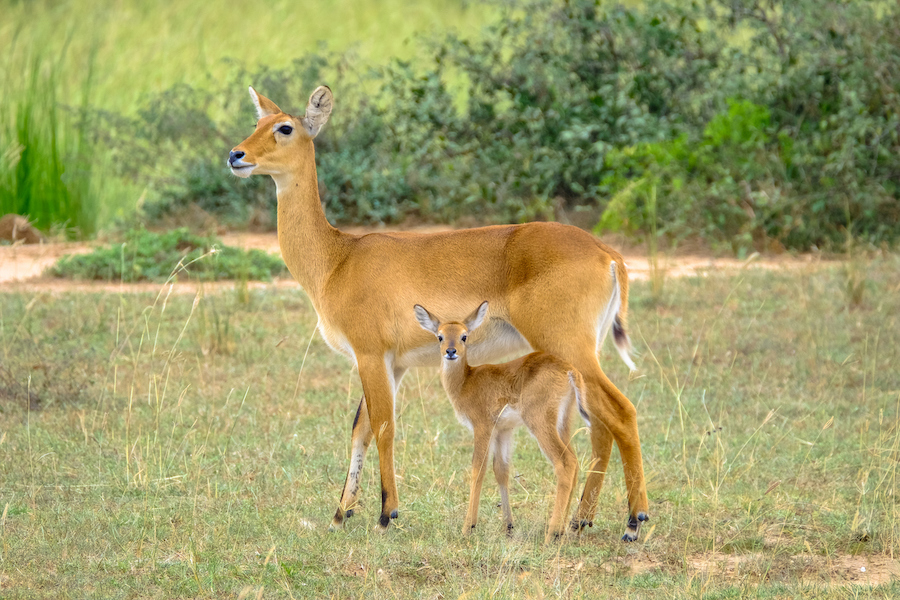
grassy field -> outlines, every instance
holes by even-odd
[[[648,283],[634,282],[630,318],[641,374],[629,381],[625,368],[607,348],[606,370],[637,406],[652,515],[636,545],[620,543],[626,510],[620,462],[615,452],[593,529],[556,547],[541,544],[554,487],[551,469],[527,434],[520,431],[512,465],[517,478],[510,494],[517,528],[511,539],[503,535],[494,482],[486,482],[480,528],[469,540],[459,536],[468,491],[469,433],[457,423],[433,369],[409,372],[399,395],[396,462],[401,498],[400,518],[386,536],[372,531],[378,514],[377,452],[373,449],[364,472],[363,505],[341,533],[327,531],[345,477],[350,427],[361,389],[355,371],[313,334],[316,316],[300,290],[266,290],[166,295],[0,294],[0,598],[361,598],[747,598],[894,598],[900,591],[900,513],[897,502],[900,449],[900,264],[895,256],[865,264],[868,283],[859,308],[847,308],[847,273],[837,264],[784,273],[759,271],[669,280],[653,302]],[[584,428],[574,434],[583,470],[590,454]]]

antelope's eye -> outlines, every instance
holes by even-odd
[[[461,336],[461,340],[464,344],[467,340],[467,334],[466,336],[465,334]]]
[[[294,129],[290,126],[288,125],[284,125],[278,128],[278,132],[279,132],[285,135],[290,135]]]
[[[439,342],[443,342],[444,340],[443,336],[442,335],[438,335],[438,338]]]

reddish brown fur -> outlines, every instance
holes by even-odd
[[[485,302],[463,322],[445,322],[418,305],[414,308],[421,327],[438,335],[442,359],[441,376],[443,385],[461,421],[469,425],[474,434],[470,498],[463,529],[465,535],[476,526],[482,484],[490,451],[494,454],[494,471],[501,493],[501,504],[508,530],[513,526],[508,494],[509,459],[513,431],[520,419],[532,433],[544,454],[553,465],[557,481],[555,502],[544,541],[558,538],[564,533],[565,521],[577,475],[577,459],[569,443],[571,409],[584,398],[584,381],[573,366],[549,354],[538,351],[502,364],[487,364],[471,368],[467,361],[467,337],[482,321],[489,305]]]
[[[492,304],[492,319],[471,337],[470,352],[478,363],[528,348],[552,353],[573,364],[585,378],[594,460],[576,518],[577,524],[591,521],[614,439],[622,454],[630,517],[647,514],[647,502],[635,408],[605,376],[596,357],[598,316],[609,307],[617,285],[623,301],[627,299],[627,273],[620,255],[585,231],[556,223],[531,223],[430,234],[400,233],[347,234],[336,229],[327,222],[318,194],[313,139],[328,118],[333,100],[329,89],[321,87],[312,93],[306,117],[293,117],[251,90],[260,116],[256,131],[232,151],[229,161],[236,175],[269,174],[276,183],[278,199],[278,238],[287,267],[307,293],[319,317],[319,329],[329,345],[356,361],[365,396],[351,441],[351,466],[333,525],[340,526],[347,511],[356,507],[361,466],[370,440],[376,439],[383,495],[381,527],[397,514],[398,504],[393,455],[395,390],[406,370],[413,366],[437,364],[433,337],[418,326],[409,308],[419,302],[450,318],[462,318],[472,306],[486,299]],[[276,130],[283,122],[294,128],[288,136]],[[616,261],[616,280],[610,276],[610,262]],[[618,311],[621,319],[626,314],[624,301]],[[637,532],[629,529],[625,534],[632,540]]]

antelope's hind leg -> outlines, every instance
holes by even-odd
[[[597,498],[608,463],[612,439],[616,442],[622,459],[625,483],[628,496],[629,515],[622,541],[631,542],[637,540],[641,523],[648,520],[648,503],[636,413],[634,406],[603,373],[594,356],[593,365],[579,365],[587,387],[593,452],[592,470],[586,482],[581,504],[576,517],[579,523],[590,522],[596,508]]]

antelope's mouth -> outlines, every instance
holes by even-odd
[[[250,175],[257,165],[253,164],[238,164],[229,164],[230,169],[234,175],[244,178],[250,176]]]

